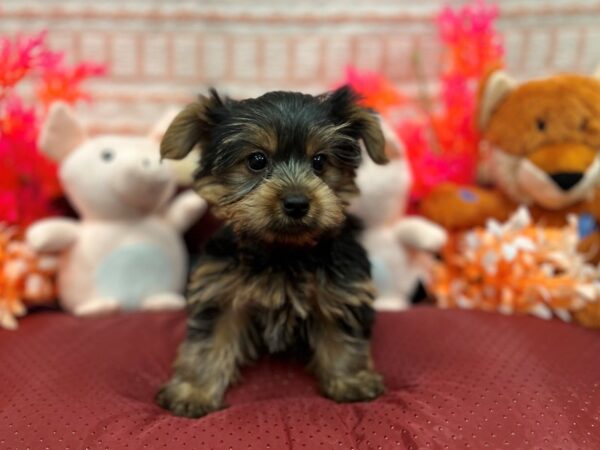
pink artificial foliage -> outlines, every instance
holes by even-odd
[[[496,5],[489,5],[482,0],[477,0],[456,10],[446,7],[441,11],[436,20],[443,52],[443,64],[439,81],[440,91],[438,96],[431,99],[409,102],[406,96],[381,74],[363,71],[351,67],[346,70],[345,82],[353,87],[363,98],[363,104],[376,110],[390,121],[405,144],[413,173],[413,186],[411,200],[413,205],[429,193],[434,187],[443,182],[452,182],[460,184],[470,184],[475,182],[478,159],[478,148],[480,137],[475,125],[478,85],[489,69],[503,66],[503,49],[500,37],[493,26],[498,14]],[[394,116],[404,116],[400,122],[393,121]]]
[[[105,72],[105,67],[94,63],[87,62],[83,62],[73,66],[57,65],[49,68],[42,73],[37,89],[37,95],[39,100],[47,107],[55,100],[60,99],[68,103],[73,104],[80,100],[91,100],[90,95],[82,88],[81,84],[90,77],[103,75]]]
[[[4,97],[9,90],[15,86],[32,71],[40,69],[46,69],[55,66],[60,62],[62,55],[51,51],[45,47],[46,32],[41,32],[36,35],[29,37],[17,36],[13,39],[6,37],[0,37],[0,99]]]
[[[64,54],[52,51],[46,46],[46,33],[42,32],[30,37],[0,38],[0,174],[0,222],[18,225],[21,230],[30,223],[42,217],[57,213],[56,201],[60,196],[61,192],[54,163],[48,160],[38,151],[37,140],[39,129],[49,105],[57,99],[71,103],[90,98],[80,86],[88,77],[103,74],[104,68],[96,64],[83,62],[72,67],[64,63]],[[26,79],[35,83],[34,104],[26,104],[21,95],[21,89],[16,90],[20,83]]]
[[[494,28],[494,23],[498,16],[498,9],[496,5],[489,5],[483,0],[476,0],[473,2],[465,5],[457,10],[445,7],[437,17],[437,23],[440,39],[446,50],[446,73],[459,74],[466,78],[476,78],[489,69],[490,62],[501,62],[504,52],[501,40]]]
[[[476,102],[478,83],[491,68],[502,66],[503,50],[500,37],[494,29],[494,22],[498,15],[497,6],[486,4],[483,0],[477,0],[456,10],[446,6],[436,18],[444,56],[440,85],[440,95],[437,101],[437,108],[433,110],[422,108],[417,118],[400,124],[398,130],[406,146],[415,178],[413,190],[413,200],[418,201],[440,183],[449,181],[461,184],[475,183],[480,137],[475,125]]]

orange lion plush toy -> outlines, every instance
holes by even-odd
[[[482,154],[487,165],[489,178],[495,189],[464,187],[448,184],[441,185],[422,202],[421,211],[423,215],[452,231],[460,231],[484,225],[488,218],[504,221],[521,205],[527,206],[535,224],[547,226],[566,226],[568,214],[576,214],[579,218],[580,234],[583,238],[580,248],[593,263],[600,259],[600,235],[597,224],[600,213],[600,194],[598,181],[600,176],[600,76],[560,75],[518,84],[503,71],[494,71],[487,76],[481,85],[478,106],[477,123],[482,135]]]

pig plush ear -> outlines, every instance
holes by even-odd
[[[61,161],[72,151],[82,143],[86,138],[85,131],[68,104],[61,102],[55,102],[51,106],[46,120],[41,131],[38,142],[38,146],[45,155],[56,161]]]
[[[389,159],[393,159],[400,158],[404,158],[406,151],[403,144],[400,140],[397,133],[395,131],[387,122],[385,119],[379,117],[381,129],[385,140],[385,153]]]
[[[160,143],[168,128],[177,115],[179,111],[175,108],[169,108],[158,120],[153,126],[148,135],[148,137],[152,140]]]

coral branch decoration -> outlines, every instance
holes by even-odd
[[[412,202],[420,200],[435,186],[443,182],[455,182],[461,184],[474,183],[478,162],[478,150],[480,137],[475,126],[475,113],[478,84],[490,69],[503,66],[503,54],[502,39],[495,29],[494,23],[498,15],[497,7],[478,0],[454,10],[446,6],[436,18],[443,55],[441,75],[438,81],[439,94],[433,98],[427,90],[427,83],[418,63],[421,55],[416,55],[416,73],[419,89],[418,99],[409,101],[410,95],[401,92],[381,74],[363,71],[351,67],[347,69],[345,79],[363,98],[363,103],[381,113],[393,125],[406,147],[413,174]]]
[[[437,24],[443,51],[439,98],[434,102],[424,101],[418,108],[417,117],[399,124],[399,132],[406,145],[413,170],[416,175],[413,190],[414,197],[418,200],[428,193],[435,185],[449,181],[463,184],[474,183],[478,158],[479,135],[475,125],[476,96],[479,82],[491,68],[502,67],[504,54],[501,37],[495,30],[494,23],[499,13],[496,5],[488,5],[482,0],[478,0],[455,10],[445,7],[437,17]],[[423,85],[426,80],[419,80]]]
[[[60,194],[55,165],[39,153],[36,144],[40,124],[49,105],[57,99],[72,103],[90,98],[81,84],[89,78],[104,73],[104,67],[93,63],[85,62],[71,66],[65,63],[65,54],[48,49],[46,33],[42,32],[30,37],[17,36],[0,38],[0,174],[0,222],[17,225],[21,230],[35,220],[58,212],[55,203]]]

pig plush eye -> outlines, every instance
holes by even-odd
[[[101,153],[101,158],[106,162],[107,162],[111,161],[114,157],[114,152],[110,149],[103,149]]]

